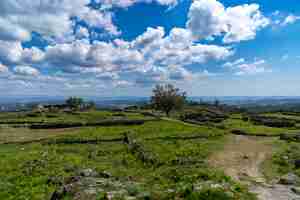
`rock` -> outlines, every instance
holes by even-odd
[[[255,183],[260,184],[265,184],[265,182],[266,182],[264,178],[258,177],[260,178],[256,178],[254,181]]]
[[[296,169],[300,169],[300,158],[299,160],[295,160],[295,167]]]
[[[84,169],[80,171],[79,174],[80,176],[87,177],[97,177],[98,175],[98,173],[92,169]]]
[[[46,183],[49,185],[63,185],[63,181],[62,177],[58,177],[54,176],[55,177],[50,177],[48,178]]]
[[[234,199],[234,195],[235,196],[233,192],[229,191],[228,192],[227,190],[226,195],[232,199]]]
[[[281,177],[279,181],[280,184],[287,185],[293,185],[297,184],[298,180],[299,182],[299,177],[296,175],[292,173],[290,173],[286,175]]]
[[[125,200],[136,200],[138,198],[131,196],[127,196],[126,195]]]
[[[291,188],[292,191],[296,194],[300,195],[300,187],[295,187]]]
[[[245,131],[237,129],[233,129],[232,131],[231,129],[231,133],[237,135],[247,135],[249,134],[245,132]]]
[[[214,188],[222,188],[224,187],[220,184],[216,183],[217,184],[213,184],[209,187]]]
[[[54,192],[51,197],[50,200],[62,200],[66,194],[66,191],[64,187],[63,187],[58,190],[54,191]]]
[[[100,177],[104,178],[108,178],[112,177],[111,173],[110,173],[106,171],[102,171],[104,172],[100,172],[99,175]]]
[[[281,157],[285,160],[289,160],[289,158],[290,157],[286,156]]]
[[[150,200],[151,198],[151,194],[148,192],[144,192],[138,195],[138,199]]]

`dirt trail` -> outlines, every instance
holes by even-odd
[[[273,139],[264,137],[256,137],[236,135],[229,136],[227,144],[225,146],[223,151],[217,152],[210,157],[209,162],[214,167],[223,169],[227,175],[231,176],[236,180],[244,183],[249,185],[252,192],[257,193],[259,200],[300,200],[300,196],[298,196],[292,192],[290,187],[282,185],[271,185],[267,184],[263,174],[261,170],[261,166],[265,160],[271,156],[273,148],[272,143]]]
[[[215,153],[209,160],[210,164],[215,167],[220,167],[224,170],[226,174],[232,177],[236,180],[241,181],[248,177],[254,179],[262,179],[263,175],[260,170],[260,166],[266,158],[272,154],[272,147],[271,143],[272,139],[268,138],[262,138],[252,137],[237,135],[231,135],[226,144],[223,151]]]

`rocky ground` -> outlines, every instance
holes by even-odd
[[[283,177],[279,180],[275,180],[270,183],[265,179],[263,174],[261,171],[261,165],[267,158],[271,156],[272,150],[272,138],[259,137],[236,135],[230,137],[223,151],[215,153],[211,157],[209,162],[216,167],[220,167],[224,170],[226,174],[234,178],[235,180],[240,181],[250,186],[252,192],[257,194],[259,200],[300,200],[300,195],[299,188],[295,186],[299,178],[293,174],[289,174]]]

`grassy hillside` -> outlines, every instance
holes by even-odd
[[[0,163],[1,167],[0,172],[0,199],[31,199],[35,200],[50,199],[55,194],[61,195],[58,199],[106,199],[110,197],[114,199],[201,199],[205,200],[234,199],[256,199],[255,195],[249,192],[247,185],[225,174],[221,167],[211,165],[211,154],[223,151],[224,145],[229,143],[232,137],[227,137],[233,129],[241,129],[250,134],[266,133],[272,135],[277,135],[289,129],[283,128],[275,128],[264,126],[258,126],[242,120],[240,115],[230,114],[228,118],[218,123],[210,123],[192,124],[175,119],[165,118],[157,118],[144,114],[129,112],[90,111],[92,112],[66,113],[42,113],[36,116],[26,113],[0,113]],[[61,129],[30,129],[27,123],[40,121],[44,124],[51,123],[67,123],[80,121],[91,122],[97,122],[105,119],[114,120],[118,119],[137,120],[146,120],[140,125],[122,125],[96,126]],[[293,171],[292,166],[281,166],[280,155],[290,151],[291,145],[282,143],[269,163],[276,168],[273,174],[281,174]],[[266,168],[270,169],[266,163]],[[91,174],[86,175],[87,171]]]

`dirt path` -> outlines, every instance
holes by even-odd
[[[264,137],[254,137],[246,136],[230,135],[226,144],[223,151],[217,152],[210,157],[209,162],[214,167],[223,169],[227,175],[231,176],[236,180],[244,183],[249,185],[252,192],[258,194],[258,200],[300,200],[300,196],[298,196],[292,192],[290,187],[282,185],[268,185],[261,170],[261,166],[265,160],[271,156],[273,148],[272,143],[273,139]]]
[[[237,135],[229,136],[227,144],[225,146],[223,151],[218,152],[210,157],[209,162],[212,166],[222,168],[226,174],[234,178],[235,180],[242,181],[248,178],[255,179],[262,179],[263,175],[260,170],[260,166],[266,158],[272,154],[272,147],[271,143],[272,139],[268,138],[262,138],[252,137]],[[264,180],[258,180],[261,181],[266,181]]]

